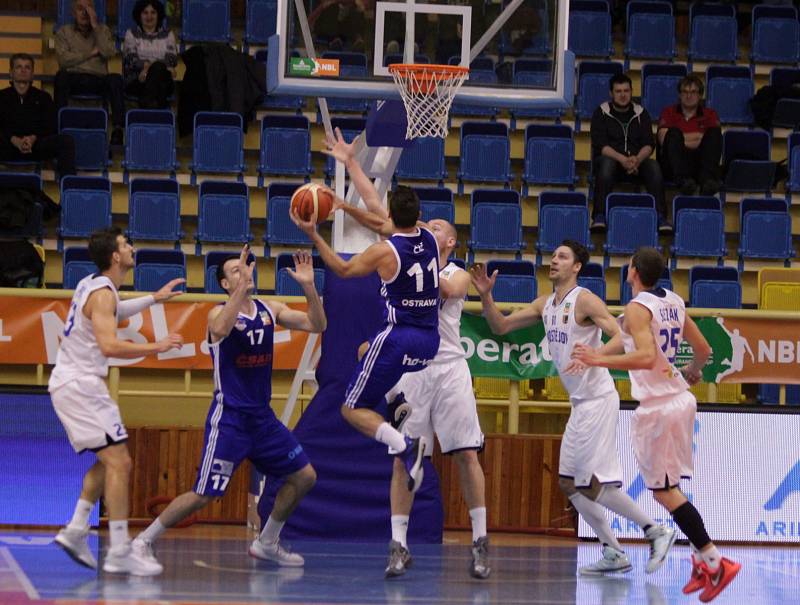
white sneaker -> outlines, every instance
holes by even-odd
[[[76,562],[92,569],[97,569],[97,562],[87,543],[87,537],[89,532],[89,528],[81,529],[75,529],[68,526],[60,530],[54,540],[56,544],[63,548],[66,553]]]
[[[632,566],[628,557],[624,552],[607,545],[603,547],[603,557],[593,564],[579,568],[579,575],[601,575],[605,573],[625,573],[632,570]]]
[[[143,576],[152,576],[161,574],[163,570],[163,566],[154,559],[151,554],[149,558],[140,554],[135,551],[129,542],[123,546],[110,549],[106,555],[103,567],[103,570],[108,573],[128,573],[132,575]]]
[[[668,553],[674,543],[676,536],[676,532],[674,529],[661,525],[648,528],[650,529],[644,534],[650,543],[650,556],[646,565],[646,573],[650,574],[659,569],[666,559]]]
[[[134,553],[142,559],[147,561],[152,564],[160,565],[160,564],[154,554],[152,542],[138,537],[131,542],[131,547]]]
[[[273,544],[267,545],[263,543],[257,538],[251,544],[248,551],[251,556],[258,559],[276,562],[281,566],[292,567],[300,567],[304,565],[304,559],[300,554],[289,552],[280,545],[280,541],[277,541]]]

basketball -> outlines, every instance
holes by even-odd
[[[327,220],[333,206],[333,196],[330,192],[322,186],[314,184],[307,184],[298,188],[291,197],[291,209],[294,209],[299,217],[305,221],[312,221],[319,224]]]

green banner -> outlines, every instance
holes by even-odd
[[[290,57],[289,62],[289,75],[294,76],[312,76],[316,68],[314,60],[310,58],[296,57]]]

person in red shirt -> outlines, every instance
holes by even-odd
[[[699,187],[701,195],[714,195],[719,191],[720,183],[718,174],[722,149],[722,135],[718,115],[713,109],[704,105],[703,101],[704,85],[701,79],[695,75],[690,74],[682,79],[678,84],[679,102],[664,109],[660,116],[657,134],[658,148],[658,158],[666,179],[675,181],[683,195],[694,195]]]

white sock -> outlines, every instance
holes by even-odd
[[[710,543],[707,547],[702,550],[699,554],[708,567],[710,571],[714,572],[718,569],[721,562],[721,554],[713,543]]]
[[[129,541],[128,527],[128,523],[127,519],[122,521],[109,521],[110,545],[112,549],[126,545]]]
[[[148,527],[137,536],[137,538],[151,543],[156,541],[164,532],[166,528],[161,522],[159,518],[156,518]]]
[[[409,521],[409,515],[391,515],[392,540],[400,543],[405,548],[407,548],[407,533]]]
[[[83,530],[88,527],[88,519],[94,507],[94,503],[79,498],[76,505],[73,516],[67,526],[72,529]]]
[[[480,538],[485,536],[487,532],[486,525],[486,507],[477,507],[469,510],[472,528],[472,534],[473,542],[477,541]]]
[[[375,439],[391,448],[398,453],[403,452],[406,448],[405,439],[402,434],[395,429],[387,422],[383,422],[378,428],[375,435]]]
[[[602,506],[579,493],[575,493],[568,498],[579,513],[595,532],[602,544],[610,546],[620,551],[624,551],[615,537],[608,523]]]
[[[656,522],[647,515],[641,509],[628,494],[624,492],[617,486],[604,486],[601,490],[596,502],[616,513],[621,515],[637,524],[645,531],[651,527],[656,526]]]
[[[277,521],[270,515],[259,537],[259,539],[263,544],[268,545],[274,544],[278,541],[280,533],[286,521]]]

